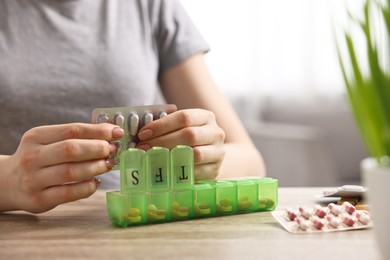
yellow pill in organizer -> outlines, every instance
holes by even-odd
[[[142,221],[142,217],[140,216],[133,217],[129,216],[128,219],[129,222],[134,223],[138,223]]]
[[[140,214],[140,210],[137,208],[130,208],[129,211],[129,216],[132,217],[138,217]]]
[[[258,207],[261,208],[268,208],[274,206],[275,202],[271,199],[267,198],[260,198],[258,202]]]
[[[200,205],[197,207],[196,208],[197,213],[202,215],[206,215],[211,213],[211,209],[208,205],[204,204],[203,204],[201,205]]]
[[[238,203],[238,209],[240,210],[244,210],[249,208],[253,205],[252,204],[250,201],[246,200],[240,200]]]
[[[177,216],[181,217],[185,217],[189,216],[189,207],[180,207],[177,212]]]
[[[158,220],[162,220],[166,218],[166,210],[161,209],[157,209],[159,210],[156,210],[154,215],[153,216],[154,219]]]
[[[175,201],[175,202],[172,203],[172,209],[175,211],[179,210],[180,206],[180,204],[179,203]]]

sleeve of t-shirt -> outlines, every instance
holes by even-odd
[[[161,0],[158,12],[157,29],[155,37],[156,37],[157,46],[160,66],[159,73],[165,71],[176,64],[184,60],[188,57],[196,53],[202,52],[204,53],[208,51],[209,47],[185,11],[178,0]]]

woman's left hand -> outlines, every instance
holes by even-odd
[[[159,146],[171,149],[178,145],[185,145],[193,147],[194,150],[195,180],[210,179],[214,179],[218,176],[220,167],[224,158],[225,152],[224,144],[225,134],[223,130],[217,124],[214,113],[203,109],[187,109],[177,111],[162,118],[154,121],[143,127],[140,131],[138,135],[140,142],[136,147],[145,150],[147,150],[154,146]]]

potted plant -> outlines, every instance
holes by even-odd
[[[390,248],[388,244],[390,237],[390,226],[387,221],[390,214],[390,205],[387,201],[390,196],[390,71],[390,0],[365,0],[361,17],[356,19],[356,15],[349,14],[349,28],[343,32],[342,45],[338,44],[338,54],[347,91],[347,96],[359,130],[371,157],[363,160],[361,164],[363,183],[368,189],[368,201],[370,205],[370,209],[374,222],[374,229],[381,252],[385,259],[390,259]],[[357,46],[362,42],[354,41],[357,32],[364,40],[364,55],[360,55]]]

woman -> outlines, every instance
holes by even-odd
[[[94,193],[100,184],[95,176],[108,172],[113,166],[108,157],[116,148],[108,143],[123,137],[123,130],[111,124],[89,124],[92,110],[97,107],[132,106],[157,103],[160,90],[167,102],[176,104],[180,110],[145,126],[138,134],[143,144],[138,148],[147,149],[153,146],[164,146],[170,149],[180,143],[194,147],[195,161],[195,179],[205,179],[235,177],[247,175],[265,175],[261,157],[248,136],[231,106],[212,80],[203,59],[208,47],[176,0],[16,0],[12,1],[0,0],[0,105],[1,109],[0,162],[0,211],[21,210],[37,213],[49,210],[60,204],[87,197]],[[101,176],[103,183],[111,176],[106,174]]]

